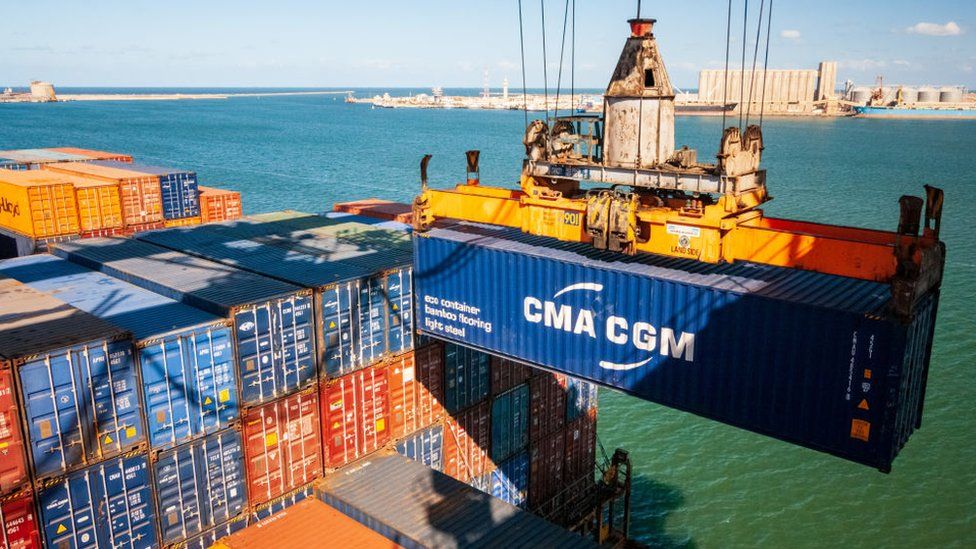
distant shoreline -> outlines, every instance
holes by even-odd
[[[351,89],[341,91],[308,91],[241,93],[150,93],[144,94],[128,93],[78,94],[58,94],[58,102],[79,101],[155,101],[178,100],[223,99],[241,97],[297,96],[312,95],[343,95],[351,93]]]

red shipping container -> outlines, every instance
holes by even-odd
[[[325,442],[325,462],[327,467],[339,467],[374,451],[380,448],[390,439],[389,417],[389,398],[387,370],[381,366],[358,371],[321,383],[322,431]]]
[[[5,495],[20,489],[24,483],[28,482],[28,472],[17,397],[14,389],[13,374],[11,368],[1,368],[0,373],[0,495]]]
[[[550,434],[563,428],[566,423],[566,404],[568,380],[564,375],[545,372],[543,375],[530,378],[530,423],[529,430],[530,441],[537,441]]]
[[[444,352],[443,344],[438,342],[423,346],[394,358],[388,362],[386,366],[389,389],[390,411],[390,429],[392,437],[399,438],[429,426],[444,416],[443,400]]]
[[[491,395],[496,396],[520,384],[525,382],[531,377],[533,369],[520,363],[510,360],[492,356],[491,359]]]
[[[245,411],[243,418],[249,502],[253,505],[261,504],[302,486],[321,476],[323,472],[319,423],[318,393],[312,388]]]
[[[536,511],[541,511],[544,516],[559,508],[558,501],[553,501],[560,493],[564,487],[563,482],[563,477],[565,457],[565,439],[566,435],[564,431],[559,431],[530,444],[530,484],[528,496],[530,508]]]
[[[336,212],[341,212],[368,217],[396,221],[408,224],[412,224],[412,206],[408,204],[389,201],[373,198],[355,201],[334,204],[333,210]]]
[[[582,478],[593,478],[596,461],[596,414],[594,410],[579,418],[568,425],[565,432],[565,454],[564,477],[567,484]]]
[[[490,458],[490,440],[491,434],[489,402],[486,401],[448,417],[444,434],[444,472],[463,483],[491,472],[495,467]]]
[[[42,547],[36,516],[32,492],[25,491],[5,498],[0,503],[0,522],[3,526],[3,539],[0,548],[7,549],[33,549]]]
[[[200,195],[201,217],[203,223],[208,223],[239,219],[242,215],[242,200],[239,192],[202,186],[198,187]]]
[[[159,177],[119,168],[96,165],[83,162],[66,163],[44,164],[43,169],[61,173],[82,175],[105,181],[118,182],[120,193],[123,219],[126,225],[134,225],[163,221],[163,211],[162,198]]]
[[[123,235],[127,236],[131,236],[134,234],[147,231],[163,229],[165,225],[163,221],[157,221],[159,222],[154,222],[138,224],[128,225],[123,229]]]

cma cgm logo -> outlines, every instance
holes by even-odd
[[[575,309],[569,305],[555,303],[556,299],[568,293],[578,291],[601,293],[604,287],[598,283],[578,283],[567,286],[555,293],[551,301],[527,295],[523,300],[523,316],[530,323],[541,324],[545,327],[595,339],[602,337],[613,344],[622,346],[631,345],[639,350],[651,353],[646,359],[636,362],[623,364],[600,360],[599,367],[614,370],[632,370],[648,363],[657,355],[681,359],[693,363],[695,334],[682,332],[678,336],[671,327],[656,327],[650,323],[614,315],[609,316],[602,323],[598,323],[597,313],[585,308]]]

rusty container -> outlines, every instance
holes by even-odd
[[[491,356],[491,394],[493,397],[501,394],[518,385],[527,381],[533,374],[533,368],[514,361],[495,356]]]
[[[560,507],[558,497],[563,488],[565,456],[565,434],[564,430],[560,430],[530,444],[530,481],[528,497],[530,509],[545,516]]]
[[[163,221],[162,195],[158,176],[141,173],[114,167],[102,166],[84,162],[70,162],[68,163],[45,164],[42,170],[59,173],[84,176],[118,184],[122,206],[123,219],[126,225],[137,225]]]
[[[584,478],[593,478],[596,461],[596,415],[594,411],[579,418],[567,426],[564,433],[565,449],[564,477],[567,483]]]
[[[203,186],[198,187],[200,195],[201,217],[203,223],[210,223],[240,219],[243,214],[242,198],[239,192]]]
[[[0,496],[5,496],[19,490],[29,479],[24,442],[13,372],[9,367],[2,367],[0,371]]]
[[[378,450],[390,439],[389,418],[389,388],[386,368],[379,366],[361,370],[321,383],[322,433],[324,441],[326,467],[338,467]]]
[[[390,411],[389,419],[391,436],[398,439],[433,424],[444,416],[443,399],[444,348],[442,343],[436,342],[404,353],[385,362],[389,389]]]
[[[491,417],[489,402],[482,403],[447,417],[444,438],[444,472],[458,480],[467,483],[494,470],[494,465],[490,459]]]
[[[0,228],[36,239],[46,238],[79,233],[78,211],[76,205],[74,188],[71,179],[62,175],[36,170],[19,171],[15,170],[1,170],[0,175]]]
[[[313,388],[278,399],[246,411],[243,417],[246,467],[249,501],[252,506],[262,504],[308,483],[322,475],[321,445],[319,421],[318,395]]]
[[[530,379],[530,409],[529,436],[531,441],[536,441],[562,428],[566,423],[567,381],[566,375],[547,373]]]

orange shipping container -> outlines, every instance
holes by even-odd
[[[135,225],[154,222],[163,220],[161,188],[158,177],[128,170],[80,162],[48,164],[43,166],[41,170],[72,175],[79,175],[91,178],[118,183],[122,205],[123,218],[126,225]]]
[[[486,401],[448,417],[444,434],[444,472],[463,483],[491,472],[495,468],[489,457],[490,449],[490,404]]]
[[[124,154],[103,151],[84,149],[72,147],[59,147],[46,149],[48,150],[87,157],[93,160],[113,160],[123,162],[133,162],[132,156]]]
[[[209,223],[239,219],[242,215],[242,203],[241,196],[239,192],[220,189],[202,186],[198,186],[200,195],[201,209],[201,217],[203,223]]]
[[[318,396],[315,390],[311,389],[285,397],[246,411],[243,416],[243,432],[245,441],[246,469],[250,505],[259,505],[309,483],[322,475],[321,446],[319,423]]]
[[[115,182],[86,178],[73,179],[78,210],[80,229],[82,233],[99,234],[99,231],[121,228],[124,224],[119,188],[119,184]]]
[[[413,218],[411,205],[373,198],[361,200],[334,204],[333,210],[337,212],[341,212],[381,219],[397,221],[402,223],[411,224]]]
[[[405,353],[388,361],[387,372],[390,400],[390,430],[394,438],[399,438],[431,425],[444,416],[443,399],[444,349],[443,344],[435,342]]]
[[[229,536],[220,539],[211,549],[263,549],[272,547],[314,549],[338,548],[393,549],[400,546],[327,504],[315,498],[308,498],[296,504]]]
[[[322,428],[326,466],[338,467],[379,449],[390,439],[390,431],[388,427],[389,399],[387,371],[382,367],[370,367],[321,383]]]
[[[201,224],[201,216],[192,217],[173,219],[166,219],[163,223],[164,227],[168,228],[188,226],[198,225]]]
[[[39,239],[79,233],[78,213],[76,205],[75,192],[70,178],[58,174],[35,170],[24,171],[8,170],[0,170],[0,226],[12,231],[35,239]]]

